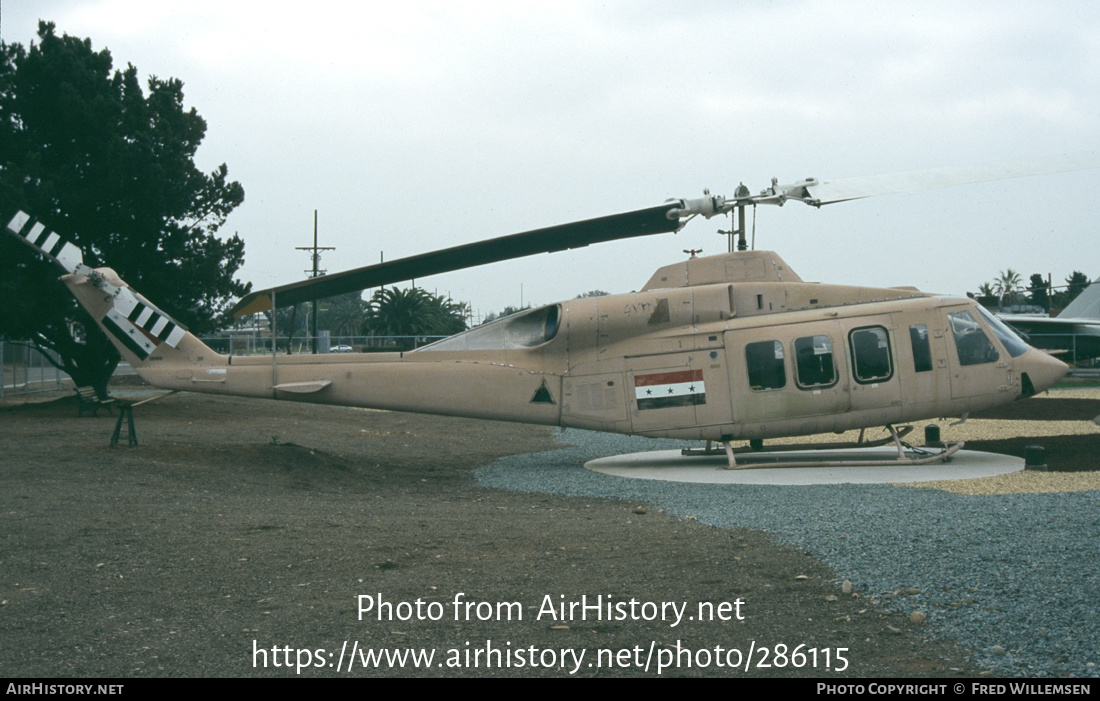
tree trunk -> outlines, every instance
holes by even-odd
[[[66,329],[51,328],[49,333],[37,334],[31,344],[42,353],[50,362],[61,370],[69,374],[76,386],[91,386],[100,399],[107,399],[108,393],[107,386],[120,360],[118,352],[98,327],[85,325],[86,333],[86,343],[78,343]]]

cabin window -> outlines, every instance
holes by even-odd
[[[961,367],[996,362],[999,358],[999,354],[992,342],[982,329],[973,316],[967,311],[948,313],[949,323],[956,346]]]
[[[821,335],[795,339],[794,345],[798,387],[804,388],[831,387],[837,380],[837,376],[831,340],[828,336]]]
[[[916,372],[927,372],[933,369],[929,336],[926,325],[922,324],[909,326],[910,337],[914,361],[914,368]]]
[[[888,333],[885,328],[877,326],[854,329],[849,335],[854,375],[857,382],[864,384],[880,382],[890,379],[893,373]]]
[[[749,384],[753,391],[762,391],[780,389],[785,386],[785,372],[783,346],[779,341],[766,341],[746,344],[746,354]]]

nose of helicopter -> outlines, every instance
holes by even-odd
[[[1028,392],[1027,381],[1024,382],[1024,394],[1027,395],[1041,392],[1048,389],[1065,376],[1069,368],[1067,364],[1040,350],[1031,347],[1019,360],[1019,367],[1023,377],[1029,380],[1033,391]]]

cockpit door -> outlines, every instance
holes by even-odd
[[[977,314],[967,306],[942,308],[940,312],[948,347],[948,361],[950,372],[951,395],[953,399],[965,399],[1012,390],[1011,360],[997,344],[988,330],[979,323]]]

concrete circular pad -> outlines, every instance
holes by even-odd
[[[1024,467],[1024,459],[983,452],[960,450],[948,462],[913,466],[865,466],[857,463],[873,458],[888,460],[895,458],[898,453],[893,446],[829,451],[801,451],[747,454],[738,454],[738,465],[753,465],[743,469],[728,470],[726,455],[684,456],[677,450],[637,453],[606,457],[587,462],[584,468],[613,476],[678,482],[770,485],[869,484],[971,479],[1021,471]],[[783,460],[803,462],[814,459],[834,461],[852,460],[854,465],[841,467],[781,467],[771,466]]]

